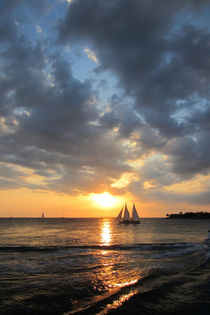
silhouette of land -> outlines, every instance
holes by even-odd
[[[184,212],[186,213],[181,212],[173,214],[166,214],[166,217],[169,219],[210,219],[210,213],[206,212],[205,212],[199,211],[201,212]]]

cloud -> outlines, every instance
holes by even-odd
[[[209,1],[200,1],[198,5],[195,1],[189,0],[184,2],[177,0],[170,3],[160,0],[157,5],[156,1],[100,1],[88,0],[84,2],[79,0],[74,2],[64,18],[60,21],[58,26],[60,42],[65,43],[69,42],[82,45],[89,45],[96,53],[100,64],[98,71],[111,71],[118,78],[119,86],[124,92],[124,96],[133,100],[128,106],[128,110],[126,114],[127,120],[123,118],[124,106],[122,102],[117,109],[112,104],[112,110],[101,117],[101,123],[110,128],[118,127],[120,136],[132,139],[134,133],[138,130],[139,158],[144,153],[149,154],[153,151],[168,155],[168,162],[171,166],[171,172],[174,178],[192,177],[201,172],[209,173],[209,142],[206,131],[209,125],[209,108],[210,33],[209,26],[202,17],[205,10],[209,8]],[[167,184],[167,175],[163,176],[160,172],[157,177]],[[153,180],[156,174],[152,174]]]
[[[88,192],[106,190],[113,181],[109,177],[118,178],[122,172],[127,172],[131,168],[124,163],[127,154],[122,151],[122,142],[114,132],[94,123],[100,118],[98,106],[99,101],[97,92],[93,90],[90,80],[80,81],[73,75],[70,63],[65,58],[60,51],[52,52],[44,41],[33,41],[20,31],[13,30],[13,19],[8,20],[11,27],[7,29],[10,36],[2,38],[1,45],[1,56],[4,61],[1,65],[0,89],[2,96],[0,102],[0,139],[1,143],[0,150],[0,158],[3,163],[8,163],[13,171],[10,179],[3,177],[1,183],[1,188],[10,187],[27,187],[35,189],[49,189],[71,193]],[[39,176],[43,179],[34,184],[29,180],[30,176]],[[24,170],[31,170],[26,175]]]
[[[195,25],[185,26],[182,20],[181,29],[176,31],[176,17],[185,10],[189,14],[195,13],[194,1],[188,1],[184,4],[180,1],[173,1],[172,6],[162,0],[157,7],[154,1],[129,1],[123,0],[114,2],[110,1],[92,1],[80,1],[74,2],[65,17],[59,24],[60,40],[64,42],[71,41],[81,41],[90,43],[96,52],[101,65],[100,69],[107,69],[114,72],[128,95],[135,97],[135,107],[145,118],[151,126],[158,129],[164,136],[171,137],[182,134],[186,132],[184,124],[180,125],[173,116],[180,108],[179,101],[183,100],[182,106],[189,109],[192,96],[196,93],[200,96],[208,97],[208,73],[205,60],[209,52],[209,31],[200,29]],[[155,11],[150,9],[155,6]],[[83,16],[85,11],[85,18]]]
[[[67,12],[56,10],[59,20],[51,21],[49,28],[46,22],[52,18],[57,2],[43,1],[3,1],[0,26],[1,63],[0,88],[0,158],[3,163],[10,163],[13,171],[22,171],[17,167],[23,167],[32,171],[33,175],[43,177],[36,189],[51,189],[72,193],[112,190],[121,193],[125,188],[136,195],[143,194],[145,198],[168,199],[173,200],[174,195],[163,189],[184,180],[191,180],[198,174],[208,174],[210,167],[210,145],[208,136],[210,119],[209,89],[210,47],[210,31],[208,23],[203,17],[205,9],[209,9],[209,1],[200,2],[175,0],[171,2],[150,0],[146,1],[110,0],[76,0],[66,7]],[[76,59],[75,48],[86,53],[95,63],[95,68],[83,69]],[[46,38],[38,40],[27,27],[27,14],[29,10],[38,33],[41,25]],[[24,187],[31,184],[14,172],[14,178]],[[140,169],[136,167],[136,161],[143,161]],[[67,44],[72,48],[67,54],[65,49]],[[207,201],[205,192],[199,194]],[[180,200],[184,200],[184,195],[180,194]],[[111,78],[117,84],[113,87]],[[17,22],[21,18],[21,27]]]

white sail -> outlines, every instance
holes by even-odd
[[[133,204],[132,215],[131,219],[134,221],[139,221],[140,219],[136,210],[135,204]]]
[[[118,215],[116,219],[119,220],[123,219],[122,218],[122,216],[123,208],[122,208]]]
[[[130,216],[129,212],[127,208],[127,204],[125,204],[124,215],[123,220],[130,220]]]

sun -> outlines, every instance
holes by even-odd
[[[101,207],[105,208],[109,208],[114,206],[117,201],[117,198],[113,196],[112,196],[107,192],[105,192],[101,194],[94,194],[96,193],[91,194],[91,197],[94,202]]]

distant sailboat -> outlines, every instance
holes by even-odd
[[[125,204],[125,207],[123,207],[120,211],[117,217],[115,218],[117,219],[119,223],[126,224],[138,224],[140,223],[140,219],[137,212],[135,205],[134,203],[133,205],[132,214],[131,218],[127,207],[127,204]],[[123,209],[123,208],[124,208],[124,212]]]
[[[133,224],[139,224],[140,222],[140,218],[139,217],[134,203],[133,202],[133,207],[132,211],[131,222]]]
[[[44,212],[43,210],[41,217],[41,219],[44,219],[45,218],[44,213]]]

